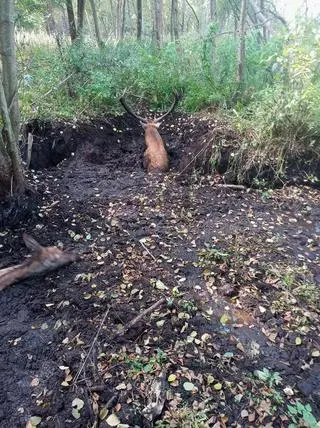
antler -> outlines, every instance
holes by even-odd
[[[179,97],[176,91],[174,94],[175,97],[173,102],[169,109],[166,113],[159,117],[154,119],[155,122],[159,122],[172,112],[176,106],[179,100]]]
[[[121,96],[120,101],[120,102],[126,111],[131,115],[140,121],[144,123],[147,123],[147,119],[139,116],[132,111],[126,103],[123,96],[122,98]]]

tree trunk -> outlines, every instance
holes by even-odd
[[[97,12],[95,4],[95,0],[89,0],[92,12],[94,24],[96,39],[98,46],[98,47],[102,48],[104,45],[101,36],[99,24]]]
[[[237,89],[233,95],[233,101],[235,102],[239,96],[244,80],[245,55],[245,40],[246,28],[247,6],[247,0],[242,0],[241,5],[240,19],[239,26],[239,44],[238,53],[237,76]]]
[[[216,0],[210,0],[210,20],[211,24],[212,22],[217,23],[217,4]]]
[[[184,34],[185,30],[185,23],[186,7],[186,2],[184,1],[182,2],[181,13],[181,34]]]
[[[68,19],[69,27],[69,31],[72,44],[77,38],[77,32],[75,18],[74,11],[73,7],[72,0],[66,0],[66,4]]]
[[[0,10],[0,44],[1,54],[3,87],[8,108],[13,132],[15,140],[18,141],[20,128],[20,115],[18,102],[17,83],[17,71],[16,52],[14,28],[15,10],[13,0],[2,0]]]
[[[116,18],[116,35],[118,40],[122,40],[124,36],[125,15],[125,5],[126,1],[124,0],[119,0],[117,1]]]
[[[51,1],[50,0],[47,4],[47,10],[44,15],[46,31],[49,36],[55,35],[57,32],[56,24],[54,16],[54,12]]]
[[[3,125],[2,134],[0,138],[0,164],[1,168],[0,179],[0,196],[3,198],[9,194],[11,190],[18,194],[22,194],[25,188],[25,184],[23,172],[20,155],[18,147],[18,139],[16,139],[11,123],[6,97],[3,85],[2,74],[0,77],[0,107],[1,117]]]
[[[154,28],[156,45],[161,48],[163,41],[163,0],[154,0]]]
[[[121,40],[125,39],[124,38],[125,31],[126,19],[126,0],[123,0],[122,18],[121,29]]]
[[[141,41],[142,33],[142,0],[137,0],[137,40],[140,41]]]
[[[171,0],[171,41],[174,41],[178,39],[179,38],[178,19],[178,0]]]
[[[266,42],[268,37],[268,33],[267,28],[265,23],[263,23],[262,34],[263,32],[263,38],[264,42]],[[260,8],[262,13],[265,14],[265,0],[260,0]]]
[[[85,4],[85,0],[77,0],[77,39],[81,40],[83,39],[84,19]]]

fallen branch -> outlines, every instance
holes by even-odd
[[[161,299],[153,304],[153,305],[146,309],[137,316],[130,321],[126,326],[123,326],[122,331],[117,335],[122,335],[136,324],[144,317],[166,302],[166,298],[163,298]]]
[[[243,191],[249,190],[246,186],[242,185],[232,184],[216,184],[215,187],[222,188],[227,188],[235,190],[245,190]]]

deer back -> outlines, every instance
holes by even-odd
[[[168,157],[164,141],[163,140],[158,131],[158,126],[151,121],[144,126],[145,132],[145,141],[146,149],[144,153],[144,165],[148,172],[153,172],[157,171],[160,172],[164,172],[168,170],[169,164]]]

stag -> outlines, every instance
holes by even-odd
[[[8,268],[0,269],[0,291],[12,284],[27,278],[43,274],[75,261],[80,257],[76,254],[71,252],[63,251],[56,247],[43,247],[32,237],[24,232],[23,237],[24,242],[28,249],[34,252],[34,255],[28,260],[20,264]]]
[[[165,143],[159,133],[158,130],[162,120],[173,111],[177,104],[179,98],[177,94],[175,94],[172,104],[167,112],[158,118],[150,119],[144,118],[133,112],[122,97],[120,101],[125,110],[132,116],[139,120],[145,132],[145,144],[146,148],[144,152],[143,165],[148,173],[155,172],[166,172],[169,167],[169,161]]]

